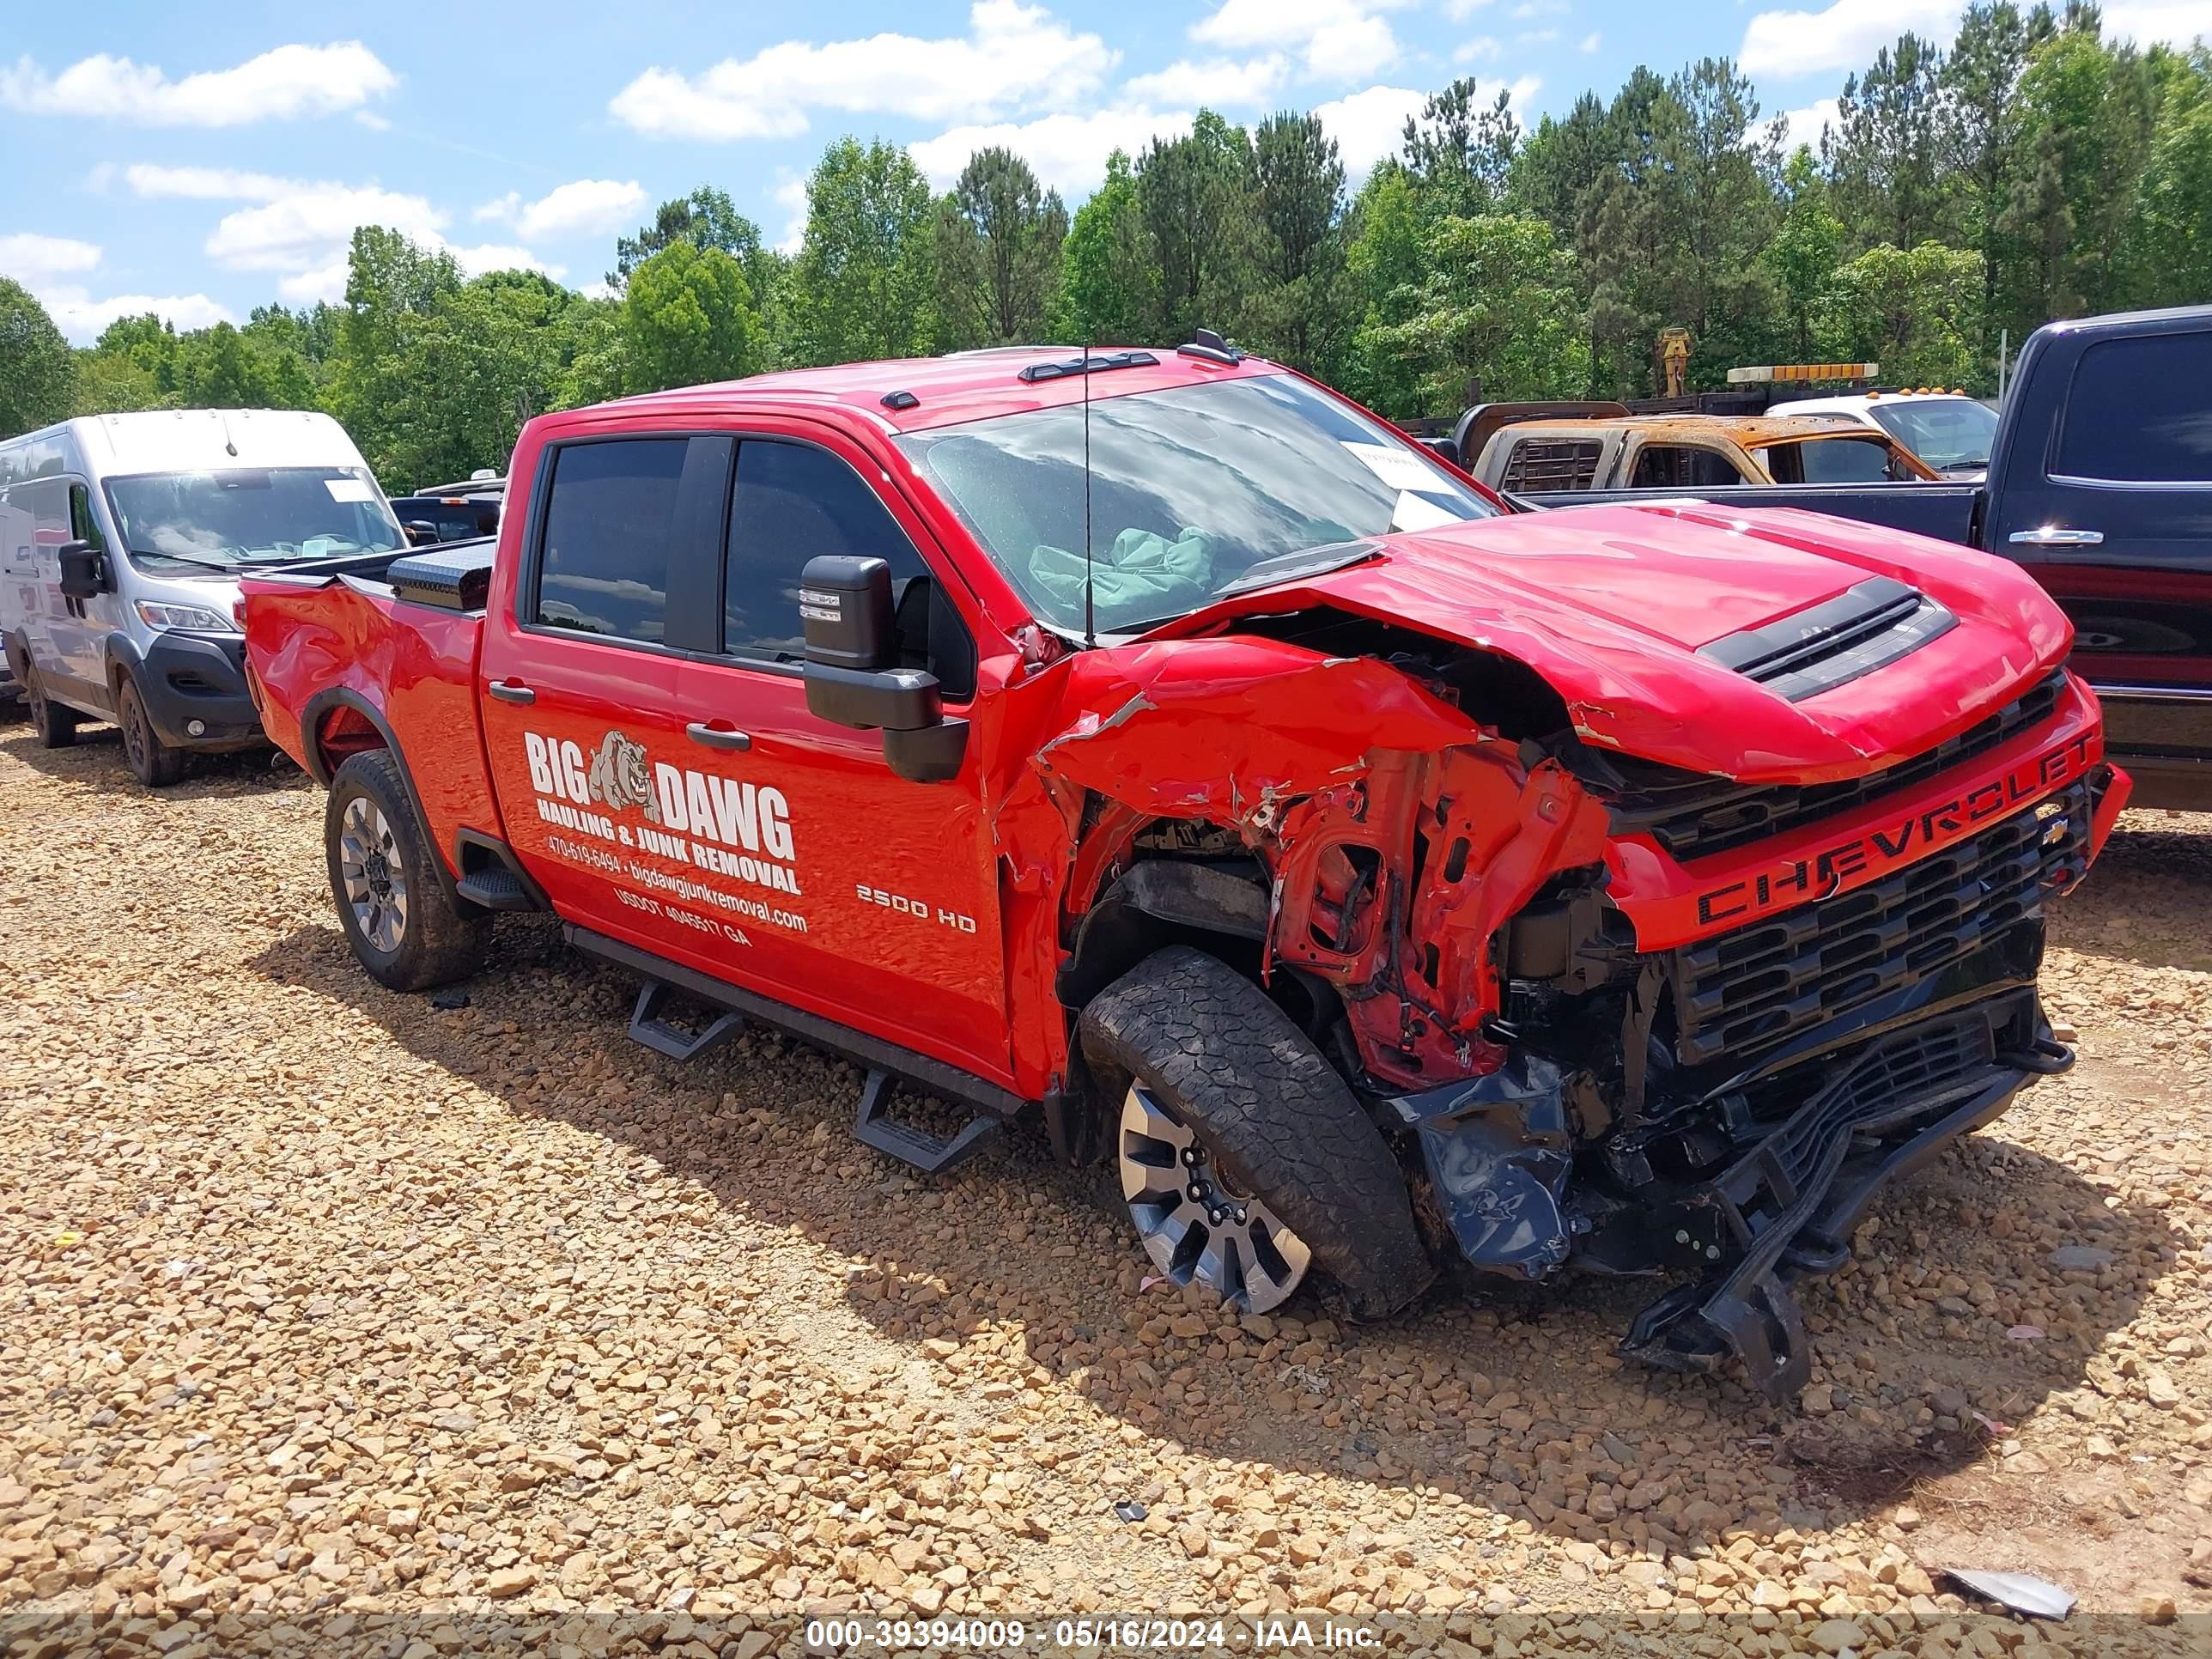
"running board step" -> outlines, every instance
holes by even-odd
[[[979,1153],[1003,1132],[1004,1120],[995,1115],[977,1115],[947,1139],[888,1116],[887,1104],[893,1084],[889,1073],[872,1068],[866,1076],[854,1127],[854,1136],[865,1145],[929,1176],[945,1173]]]
[[[499,911],[526,911],[538,908],[537,902],[514,872],[500,865],[489,865],[463,876],[456,884],[456,890],[462,896],[486,908]]]
[[[661,1016],[675,988],[665,981],[648,978],[641,987],[629,1028],[629,1036],[641,1044],[680,1063],[695,1060],[732,1036],[742,1027],[742,1017],[732,1012],[721,1012],[695,1033],[668,1024]]]

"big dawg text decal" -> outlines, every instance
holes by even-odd
[[[793,867],[794,848],[788,804],[779,788],[650,761],[644,745],[611,730],[588,758],[578,743],[524,732],[526,754],[539,817],[550,824],[721,876],[736,878],[796,896],[802,892]]]

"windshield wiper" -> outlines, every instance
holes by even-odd
[[[169,560],[212,570],[227,574],[235,574],[239,567],[236,562],[224,563],[163,551],[133,548],[127,549],[134,558]]]

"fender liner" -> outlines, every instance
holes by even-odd
[[[387,720],[362,695],[348,687],[331,687],[313,695],[301,710],[303,760],[309,775],[319,786],[329,790],[334,775],[322,752],[320,728],[326,715],[341,708],[362,716],[379,734],[397,763],[401,782],[426,841],[436,845],[404,751]],[[442,892],[465,915],[481,908],[458,891],[455,877],[443,849],[440,848],[434,866]]]
[[[1133,865],[1109,885],[1081,918],[1073,952],[1057,975],[1057,994],[1064,1006],[1078,1010],[1152,950],[1194,933],[1241,939],[1260,948],[1268,934],[1270,896],[1267,885],[1207,863],[1175,859],[1151,859]]]

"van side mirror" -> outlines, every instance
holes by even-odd
[[[803,672],[808,710],[822,720],[857,730],[880,729],[886,762],[898,776],[917,782],[947,781],[957,775],[964,751],[968,722],[944,717],[936,676],[896,665],[897,639],[889,565],[881,558],[824,555],[808,561],[802,571],[798,599],[806,648]]]
[[[1457,468],[1465,467],[1460,455],[1456,441],[1452,436],[1424,438],[1417,441],[1424,447]]]
[[[58,550],[60,573],[59,587],[64,597],[82,601],[112,590],[113,585],[107,568],[106,555],[88,541],[79,539],[65,543]]]
[[[415,520],[404,523],[402,528],[410,544],[415,546],[426,546],[437,544],[440,540],[440,532],[435,523],[428,520]]]

